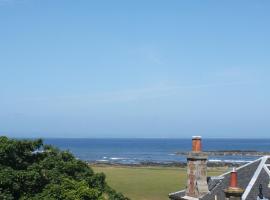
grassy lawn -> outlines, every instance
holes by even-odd
[[[95,172],[104,172],[106,175],[108,183],[115,189],[120,192],[121,192],[133,200],[168,200],[168,194],[179,190],[185,188],[186,182],[186,169],[173,167],[126,167],[96,166],[92,166]],[[208,175],[218,175],[224,172],[226,169],[213,169],[209,171]]]

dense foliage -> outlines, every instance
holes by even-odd
[[[108,186],[105,181],[105,175],[102,173],[94,173],[87,163],[77,159],[70,153],[66,151],[61,151],[55,147],[44,145],[42,140],[20,140],[10,139],[6,137],[0,137],[0,199],[3,200],[107,200],[128,200],[122,194],[115,191]]]

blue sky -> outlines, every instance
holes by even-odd
[[[264,1],[153,1],[121,1],[117,0],[113,1],[25,0],[0,0],[0,133],[14,137],[187,137],[200,134],[204,137],[270,137],[270,11],[270,1]]]

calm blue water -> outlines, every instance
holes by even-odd
[[[69,150],[78,158],[88,161],[112,162],[125,164],[134,163],[138,163],[147,161],[168,163],[171,162],[184,161],[187,159],[183,156],[175,155],[175,152],[184,151],[189,151],[191,148],[191,139],[44,139],[45,143],[54,145],[63,150]],[[203,139],[203,150],[247,150],[266,151],[270,151],[270,139]],[[226,156],[228,157],[210,157],[209,160],[231,160],[236,161],[243,160],[247,161],[257,159],[254,157]]]

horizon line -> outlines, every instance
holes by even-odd
[[[17,139],[192,139],[192,135],[191,137],[21,137],[5,136],[7,137]],[[270,139],[270,137],[233,137],[202,137],[202,139],[239,139]],[[1,135],[4,136],[6,135]]]

